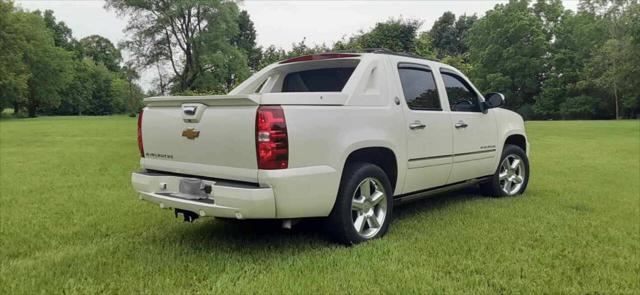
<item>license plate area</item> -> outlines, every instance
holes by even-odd
[[[200,179],[192,178],[181,178],[179,184],[178,192],[172,194],[173,196],[185,199],[194,200],[212,199],[213,196],[212,191],[212,187],[213,183],[209,181],[204,181]]]

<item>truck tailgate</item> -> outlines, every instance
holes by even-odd
[[[144,156],[141,161],[143,168],[161,171],[257,183],[257,166],[255,144],[255,118],[260,96],[246,95],[229,96],[158,97],[145,99],[146,106],[144,110],[141,130],[144,149]]]

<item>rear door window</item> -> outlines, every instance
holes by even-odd
[[[433,74],[428,68],[408,67],[400,67],[398,70],[406,102],[410,109],[417,110],[442,110],[438,93]]]
[[[355,67],[341,67],[339,68],[325,68],[293,72],[286,75],[283,82],[282,92],[341,92],[355,69]]]

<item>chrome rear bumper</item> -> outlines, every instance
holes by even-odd
[[[139,194],[140,199],[159,204],[160,208],[167,209],[180,209],[194,212],[202,217],[208,216],[243,219],[265,219],[276,218],[276,209],[273,189],[254,186],[203,179],[203,183],[212,188],[206,199],[195,200],[178,197],[180,180],[184,178],[193,178],[160,173],[138,172],[132,174],[131,178],[133,187]]]

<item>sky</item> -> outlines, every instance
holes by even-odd
[[[239,4],[240,8],[247,11],[255,25],[258,45],[265,47],[270,45],[290,49],[291,45],[306,38],[306,44],[311,45],[324,43],[330,45],[344,37],[348,37],[361,30],[367,31],[377,23],[399,17],[423,21],[421,31],[429,30],[435,20],[446,11],[451,11],[457,15],[465,14],[469,15],[476,14],[480,16],[497,4],[508,1],[476,0],[437,1],[431,0],[409,1],[274,1],[244,0]],[[98,0],[16,0],[16,5],[27,10],[53,10],[57,19],[65,22],[73,31],[74,37],[78,39],[95,34],[101,35],[109,39],[115,44],[128,38],[123,31],[128,18],[119,16],[112,10],[103,9],[104,1]],[[150,88],[150,81],[154,78],[153,72],[149,71],[142,74],[141,84],[145,90]],[[578,4],[577,0],[563,1],[565,8],[575,10]]]

